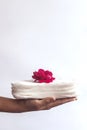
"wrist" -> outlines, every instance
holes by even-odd
[[[27,112],[28,110],[26,103],[26,100],[24,99],[15,99],[15,105],[17,106],[17,110],[16,108],[17,112]]]

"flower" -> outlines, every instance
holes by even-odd
[[[44,83],[42,82],[48,83],[52,82],[55,78],[53,76],[52,72],[51,72],[47,70],[46,71],[43,69],[38,69],[38,71],[33,72],[32,78],[36,80],[34,80],[35,82]]]

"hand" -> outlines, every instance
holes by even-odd
[[[39,100],[30,99],[32,100],[28,99],[25,99],[23,100],[24,104],[23,102],[25,109],[25,111],[36,111],[43,110],[47,110],[60,105],[73,101],[77,100],[77,98],[76,97],[72,97],[70,98],[56,99],[56,100],[53,98],[47,98]]]
[[[23,112],[34,111],[47,110],[52,108],[56,106],[62,105],[62,104],[70,102],[76,100],[76,97],[66,98],[60,99],[56,99],[56,100],[53,98],[46,98],[38,100],[34,99],[13,99],[4,97],[0,97],[0,112],[8,112],[12,113],[10,112],[17,113]]]

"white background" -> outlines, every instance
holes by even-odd
[[[0,130],[60,130],[87,130],[87,95],[86,97],[87,89],[87,58],[86,60],[87,51],[87,4],[86,0],[26,0],[0,0],[0,95],[7,97],[12,97],[11,92],[11,82],[17,80],[30,79],[33,71],[37,70],[39,68],[47,69],[52,71],[57,79],[62,80],[68,80],[76,82],[80,91],[82,92],[80,96],[78,101],[67,104],[54,108],[49,111],[34,112],[22,113],[23,114],[0,113]]]

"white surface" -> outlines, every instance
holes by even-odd
[[[52,71],[56,77],[60,80],[72,80],[77,82],[79,87],[82,92],[80,99],[78,101],[63,105],[55,108],[49,111],[39,112],[33,112],[20,114],[16,114],[0,113],[0,130],[26,130],[24,129],[36,130],[87,130],[87,95],[86,97],[87,90],[86,85],[87,87],[87,57],[86,59],[87,51],[87,1],[85,0],[31,0],[0,0],[0,96],[6,96],[11,97],[11,87],[10,83],[13,81],[18,80],[30,79],[32,72],[39,68],[48,69]]]

